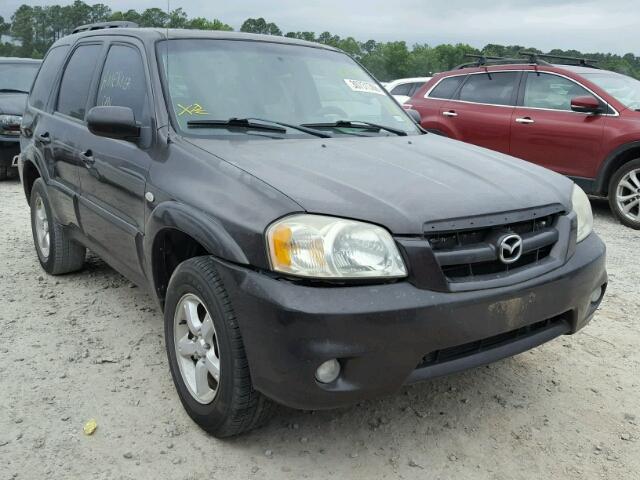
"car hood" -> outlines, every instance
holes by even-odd
[[[24,110],[26,105],[27,94],[19,93],[0,93],[0,114],[17,115],[23,115]]]
[[[569,210],[571,205],[572,182],[564,177],[526,162],[488,150],[432,134],[419,136],[401,137],[345,137],[328,139],[252,140],[188,139],[191,143],[232,164],[267,183],[292,199],[308,212],[352,218],[380,224],[397,234],[420,234],[424,232],[425,223],[478,216],[558,204]]]

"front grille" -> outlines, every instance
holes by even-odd
[[[558,232],[555,227],[559,214],[552,214],[546,216],[525,221],[477,229],[434,233],[427,235],[427,239],[444,274],[449,282],[459,282],[479,280],[483,277],[500,275],[512,271],[537,264],[545,260],[550,254],[554,245],[558,239]],[[496,240],[501,236],[509,233],[516,233],[522,237],[524,244],[522,255],[518,261],[507,265],[498,259]]]
[[[423,357],[416,367],[416,369],[420,369],[455,360],[493,349],[551,328],[566,321],[566,315],[561,315],[487,338],[448,348],[434,351],[427,354]]]

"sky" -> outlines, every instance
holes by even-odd
[[[296,0],[225,0],[170,0],[171,8],[181,7],[191,16],[217,18],[237,29],[248,17],[263,17],[279,26],[282,31],[326,31],[343,36],[352,36],[361,42],[370,39],[383,41],[404,40],[410,45],[421,43],[436,45],[442,43],[467,43],[475,47],[481,47],[489,43],[519,45],[539,48],[546,51],[553,48],[576,49],[585,52],[633,53],[640,56],[640,11],[638,0],[408,0],[327,0],[312,2]],[[166,0],[101,0],[114,10],[126,10],[134,6],[139,11],[151,7],[167,8]],[[47,1],[1,0],[0,13],[6,20],[20,4],[40,5],[73,3],[69,0]]]

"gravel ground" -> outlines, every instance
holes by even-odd
[[[561,338],[530,352],[479,369],[403,389],[393,397],[369,401],[347,409],[312,413],[282,409],[267,427],[239,438],[221,442],[204,434],[183,411],[171,381],[164,349],[162,317],[152,299],[93,255],[81,273],[58,277],[47,276],[39,267],[32,243],[27,207],[18,182],[0,182],[0,479],[141,479],[352,478],[507,479],[542,478],[589,479],[640,479],[640,327],[638,323],[640,259],[637,251],[640,233],[619,225],[612,218],[604,202],[594,202],[597,230],[609,245],[610,291],[592,323],[577,335]],[[92,436],[83,435],[83,424],[93,417],[99,426]]]

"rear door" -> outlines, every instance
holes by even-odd
[[[149,151],[153,139],[151,100],[147,63],[141,47],[128,41],[116,40],[109,45],[104,64],[100,72],[96,90],[91,106],[126,106],[132,109],[136,120],[141,128],[141,138],[135,142],[101,137],[89,133],[81,147],[85,166],[80,172],[81,195],[79,205],[80,222],[85,235],[102,251],[102,255],[133,279],[141,277],[143,270],[138,253],[144,227],[146,175],[151,161]]]
[[[608,115],[596,115],[573,112],[570,107],[572,98],[583,96],[596,96],[591,92],[571,79],[554,73],[528,72],[523,80],[524,85],[518,102],[519,106],[514,109],[511,120],[511,144],[510,153],[514,156],[527,160],[570,176],[594,178],[604,153],[602,149],[602,138]],[[604,101],[599,99],[605,111],[609,108]]]
[[[56,120],[51,110],[52,93],[59,79],[64,62],[69,51],[69,45],[60,45],[49,50],[45,58],[32,88],[23,120],[23,126],[24,136],[21,142],[23,153],[39,157],[40,162],[35,158],[31,159],[37,163],[44,166],[49,176],[49,198],[53,205],[57,222],[63,225],[78,225],[75,213],[74,198],[77,193],[78,181],[78,172],[76,166],[55,155],[57,142],[52,137]]]
[[[95,80],[95,70],[103,49],[103,44],[99,42],[87,42],[76,45],[68,59],[62,75],[60,84],[55,103],[53,118],[48,127],[36,132],[36,140],[45,143],[50,143],[53,161],[54,177],[64,189],[68,190],[75,199],[79,192],[79,174],[83,165],[81,157],[80,148],[83,139],[88,133],[85,122],[86,109],[89,93]]]
[[[511,118],[516,101],[521,72],[515,71],[497,71],[470,74],[459,89],[456,97],[444,104],[440,114],[443,118],[443,122],[452,137],[462,141],[504,153],[509,153]]]

